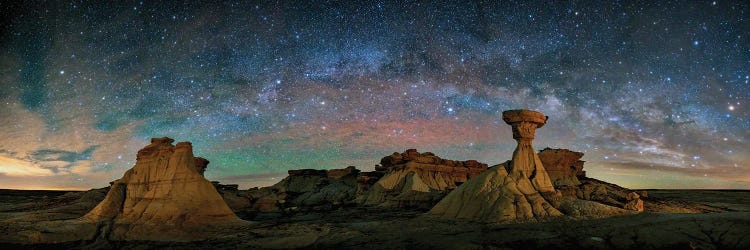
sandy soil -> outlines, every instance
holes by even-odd
[[[715,206],[728,211],[717,213],[665,213],[645,212],[640,214],[596,219],[575,219],[565,218],[552,221],[517,224],[493,224],[465,223],[440,220],[424,215],[419,211],[386,210],[375,208],[350,208],[327,212],[319,212],[293,215],[261,214],[244,215],[245,219],[252,219],[256,224],[219,233],[223,236],[211,240],[192,242],[114,242],[103,240],[78,241],[52,245],[22,245],[7,242],[20,231],[48,220],[62,220],[76,218],[86,212],[103,198],[104,190],[74,193],[0,190],[0,249],[69,248],[123,248],[127,249],[170,248],[202,249],[211,248],[278,248],[401,249],[630,249],[750,249],[750,191],[720,190],[648,190],[650,201],[669,202],[677,204],[700,203],[708,207]]]

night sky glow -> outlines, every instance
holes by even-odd
[[[455,160],[475,159],[492,165],[510,159],[514,144],[510,127],[501,120],[502,110],[523,108],[541,111],[550,117],[547,125],[536,132],[535,148],[567,148],[585,153],[587,175],[633,188],[750,188],[750,3],[743,1],[694,1],[592,2],[548,1],[533,3],[497,3],[490,1],[443,3],[269,1],[184,4],[158,1],[0,3],[0,188],[33,189],[84,189],[105,186],[134,165],[136,151],[149,143],[148,138],[166,136],[193,143],[195,154],[210,159],[207,178],[246,187],[270,185],[283,178],[289,168],[341,168],[351,165],[370,171],[382,156],[412,147]]]

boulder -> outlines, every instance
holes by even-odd
[[[635,211],[644,211],[644,206],[640,195],[636,192],[626,188],[599,180],[591,178],[582,177],[580,179],[581,183],[575,191],[575,197],[580,199],[594,201],[613,206]]]
[[[641,212],[644,211],[644,204],[643,200],[639,199],[636,198],[626,203],[623,207],[624,209]]]

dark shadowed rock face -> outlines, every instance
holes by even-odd
[[[576,186],[580,184],[578,176],[585,177],[585,173],[583,170],[584,161],[579,160],[585,155],[580,152],[571,151],[566,149],[556,149],[546,148],[537,153],[548,174],[554,186],[557,188],[564,186]]]
[[[250,190],[245,196],[250,200],[250,209],[259,212],[293,212],[309,210],[328,210],[350,204],[355,198],[358,186],[357,177],[360,171],[351,166],[343,169],[319,170],[311,169],[289,170],[289,175],[278,183],[272,186],[255,189]]]
[[[487,169],[487,165],[474,160],[460,161],[443,159],[429,152],[421,153],[414,149],[410,149],[402,153],[397,153],[384,157],[373,172],[361,172],[352,166],[341,169],[322,170],[310,169],[288,170],[288,176],[278,183],[270,187],[259,188],[248,191],[244,196],[250,200],[250,210],[261,212],[294,212],[314,210],[328,210],[344,206],[353,206],[357,205],[429,209],[448,192],[468,179]]]
[[[198,172],[203,177],[208,164],[211,162],[206,159],[201,157],[195,157],[195,167]]]

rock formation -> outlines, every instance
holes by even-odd
[[[528,110],[509,110],[503,112],[503,119],[507,124],[512,126],[513,137],[517,142],[517,146],[513,153],[513,156],[510,165],[511,172],[516,173],[529,178],[535,189],[540,192],[554,192],[554,188],[548,175],[538,156],[533,148],[531,143],[535,136],[535,130],[545,125],[548,117],[539,112]]]
[[[511,161],[493,167],[460,186],[433,207],[430,213],[443,218],[469,220],[487,222],[506,222],[534,220],[563,214],[548,202],[543,195],[548,196],[555,196],[555,190],[547,173],[533,148],[531,143],[534,138],[535,130],[543,126],[547,122],[547,117],[538,112],[527,110],[510,110],[503,112],[503,120],[513,128],[513,137],[518,143]]]
[[[565,186],[576,186],[580,184],[578,177],[585,177],[585,172],[583,169],[584,161],[579,160],[583,157],[583,153],[572,151],[565,149],[554,149],[546,148],[539,152],[538,156],[547,172],[554,186],[557,188]]]
[[[104,200],[91,211],[82,217],[83,221],[113,223],[109,238],[120,240],[158,240],[165,231],[169,232],[186,227],[200,227],[204,225],[240,221],[222,199],[210,182],[203,177],[196,165],[197,159],[193,156],[192,145],[188,142],[179,142],[173,147],[171,138],[151,138],[151,144],[138,151],[136,164],[119,179],[114,182]],[[179,235],[180,231],[171,233]]]
[[[225,202],[235,213],[242,210],[247,208],[250,206],[250,202],[249,198],[244,195],[248,191],[239,191],[239,184],[222,184],[218,181],[211,181],[211,184],[214,186]]]
[[[632,190],[613,184],[591,178],[582,177],[580,185],[572,189],[568,188],[561,189],[562,194],[565,196],[575,197],[579,199],[594,201],[608,205],[622,208],[634,211],[644,211],[644,204],[640,194]]]
[[[206,159],[201,157],[195,157],[195,167],[198,172],[203,177],[208,164],[211,162]]]
[[[442,159],[429,152],[420,153],[415,149],[410,149],[402,153],[394,153],[381,159],[381,165],[377,165],[374,172],[362,172],[353,166],[341,169],[322,170],[310,169],[288,170],[288,176],[273,186],[253,189],[242,195],[250,200],[250,210],[257,212],[296,212],[310,210],[329,210],[345,206],[354,206],[358,205],[390,207],[403,207],[429,209],[450,190],[487,169],[487,165],[474,160],[458,161]]]
[[[364,194],[359,200],[360,204],[399,207],[412,207],[429,209],[443,197],[446,193],[487,169],[487,165],[474,160],[460,161],[442,159],[430,152],[420,153],[415,149],[409,149],[402,153],[394,153],[381,159],[381,166],[376,166],[376,170],[385,172],[376,182],[367,188],[367,192],[360,192]],[[360,184],[373,181],[373,175],[364,175],[360,179]]]
[[[402,153],[395,152],[388,156],[383,157],[380,162],[381,166],[376,166],[376,171],[383,171],[387,172],[400,170],[404,168],[419,168],[432,170],[436,172],[446,173],[450,174],[455,183],[463,183],[470,178],[479,174],[488,168],[487,164],[481,163],[475,160],[460,161],[443,159],[430,152],[420,153],[415,149],[408,149]]]
[[[342,206],[351,203],[355,198],[357,190],[357,176],[360,171],[351,166],[343,169],[321,170],[310,169],[290,170],[288,172],[289,176],[273,186],[250,190],[247,196],[251,201],[251,208],[256,211],[263,212],[292,212],[302,210],[327,210]]]
[[[376,165],[376,171],[365,172],[361,172],[357,177],[357,184],[358,182],[357,191],[357,197],[361,197],[368,193],[374,185],[376,183],[388,172],[381,169],[381,165]]]
[[[633,211],[644,211],[644,204],[637,193],[631,190],[612,184],[586,177],[583,169],[584,161],[579,160],[585,154],[565,149],[556,149],[545,148],[538,155],[552,181],[554,186],[563,196],[592,201]]]

